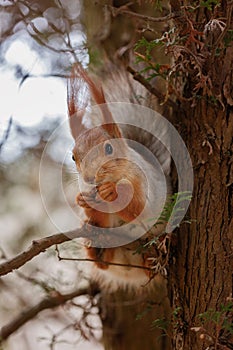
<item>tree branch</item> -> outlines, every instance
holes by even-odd
[[[88,294],[93,296],[96,294],[96,290],[92,289],[88,290],[87,288],[82,288],[84,289],[79,289],[67,294],[62,294],[57,291],[52,291],[49,295],[34,306],[29,308],[25,311],[22,312],[11,321],[0,329],[0,341],[5,340],[22,326],[39,314],[41,311],[54,308],[64,304],[68,301],[74,298],[79,296]]]
[[[118,8],[111,7],[113,16],[116,16],[120,14],[125,14],[131,17],[133,17],[147,21],[152,22],[157,22],[155,23],[162,22],[166,22],[178,16],[173,13],[168,14],[167,16],[161,17],[153,17],[145,15],[131,11],[127,9],[126,8],[124,4],[122,7]]]
[[[100,228],[93,226],[92,227],[84,225],[80,229],[52,235],[38,240],[34,240],[29,248],[11,259],[9,259],[1,264],[0,265],[0,276],[6,275],[14,270],[19,268],[32,259],[37,256],[41,253],[46,251],[51,246],[60,244],[75,238],[87,238],[89,241],[89,246],[98,247],[106,247],[106,242],[109,241],[111,242],[111,246],[118,246],[126,244],[127,238],[125,232],[121,235],[114,235],[114,233],[109,227],[105,232]]]
[[[58,258],[59,260],[70,261],[74,261],[91,262],[97,262],[105,265],[114,266],[124,267],[131,268],[141,269],[151,271],[155,270],[152,268],[154,267],[149,267],[141,265],[132,264],[116,263],[99,259],[83,258],[75,258],[61,257],[59,254]]]
[[[0,264],[0,276],[1,276],[5,275],[22,266],[33,258],[46,250],[46,249],[55,244],[60,244],[62,243],[70,240],[69,236],[61,233],[62,234],[55,234],[55,235],[43,238],[42,239],[33,241],[30,247],[26,250],[15,257],[4,262],[4,263]]]
[[[0,143],[0,153],[1,151],[1,150],[7,140],[9,136],[12,125],[12,117],[10,117],[7,128],[3,136],[3,138],[1,142]]]
[[[142,84],[149,92],[157,97],[161,103],[164,102],[168,105],[173,108],[174,111],[178,109],[178,108],[177,104],[170,99],[168,98],[164,95],[155,87],[150,84],[139,72],[135,71],[132,67],[128,66],[127,69],[128,72],[132,74],[134,80],[135,80]]]

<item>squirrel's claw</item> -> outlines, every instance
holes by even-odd
[[[97,197],[96,199],[100,198],[101,199],[109,202],[114,201],[117,197],[116,187],[115,183],[108,182],[103,184],[98,187],[98,192]]]
[[[76,202],[80,207],[85,208],[92,208],[92,206],[95,202],[96,203],[95,197],[92,192],[82,192],[84,193],[79,193],[76,198]]]

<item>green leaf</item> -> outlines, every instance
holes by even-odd
[[[205,0],[207,1],[202,1],[200,2],[200,6],[206,8],[211,11],[215,6],[220,4],[220,1],[218,0]]]
[[[152,329],[157,328],[162,330],[166,333],[168,329],[169,323],[169,321],[167,319],[163,318],[159,319],[157,319],[153,321],[151,327],[152,325]]]

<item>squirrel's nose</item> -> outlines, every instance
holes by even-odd
[[[86,183],[93,184],[95,183],[95,177],[90,175],[85,175],[84,178],[84,180]]]

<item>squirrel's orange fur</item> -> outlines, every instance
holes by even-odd
[[[76,199],[78,205],[84,209],[87,218],[87,222],[98,227],[108,228],[116,227],[134,220],[141,214],[145,206],[148,194],[145,190],[147,186],[147,180],[145,175],[133,160],[139,158],[142,165],[148,173],[151,173],[152,166],[144,160],[136,152],[131,150],[122,136],[121,130],[114,121],[106,103],[102,87],[97,87],[92,80],[79,64],[75,64],[73,68],[68,88],[68,103],[70,119],[71,133],[75,140],[75,145],[73,151],[73,155],[77,168],[85,182],[94,186],[91,191],[79,193]],[[133,268],[125,268],[123,273],[118,266],[110,266],[104,262],[124,263],[126,265],[139,265],[147,267],[150,265],[146,255],[135,254],[135,250],[139,247],[140,243],[136,241],[123,247],[109,248],[87,248],[88,256],[96,261],[96,266],[103,272],[101,279],[109,278],[108,272],[120,278],[131,278]],[[103,124],[91,129],[86,129],[83,125],[83,118],[88,102],[82,100],[87,98],[88,92],[99,106],[102,113]],[[133,279],[141,284],[148,280],[149,271],[145,269],[140,277],[137,269],[133,275]],[[129,203],[122,208],[121,202],[117,203],[117,199],[120,192],[122,200],[126,200],[132,190],[132,197]],[[106,156],[105,149],[106,145],[111,148],[112,154]],[[112,201],[114,206],[114,213],[109,213],[107,209],[110,206]]]

